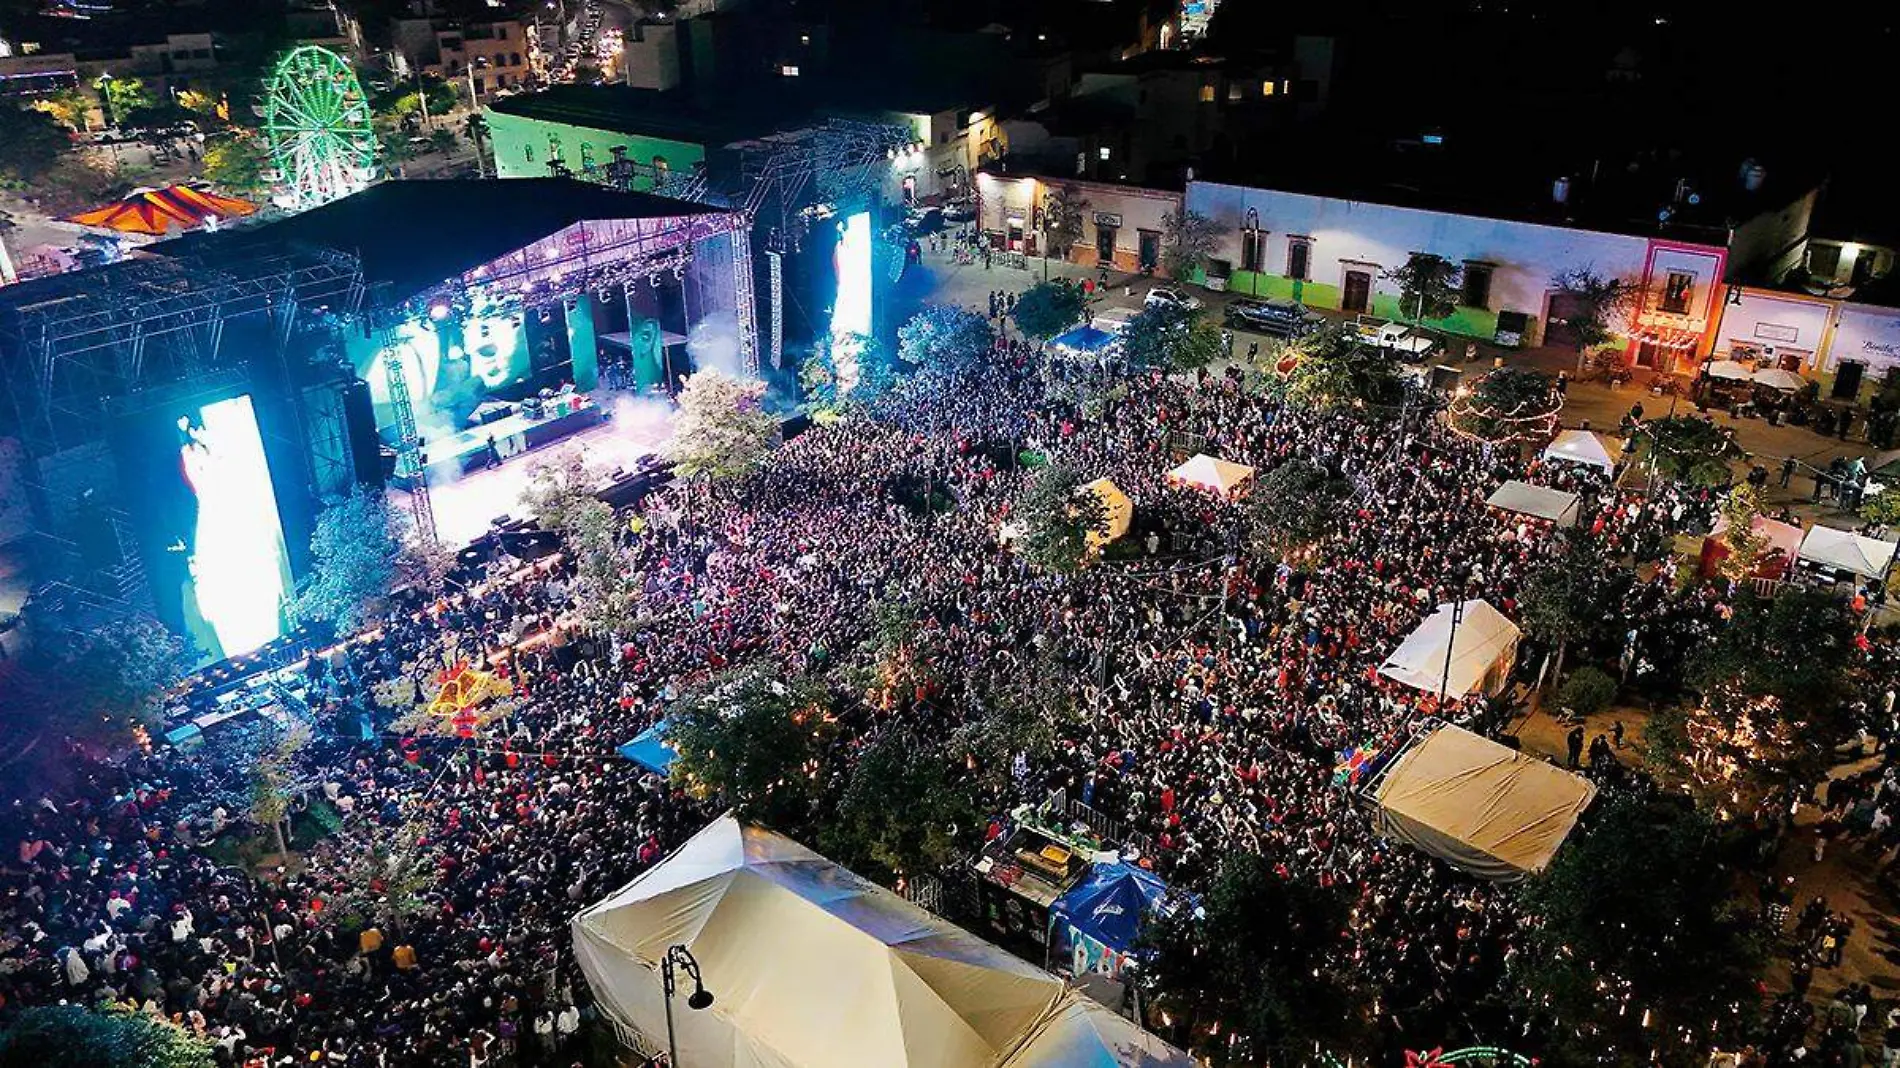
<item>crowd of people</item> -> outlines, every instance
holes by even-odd
[[[569,918],[669,853],[715,814],[707,806],[614,752],[660,718],[670,699],[721,669],[764,659],[785,673],[823,672],[862,656],[878,604],[896,600],[912,611],[952,677],[927,726],[953,730],[999,679],[1038,669],[1038,657],[1066,661],[1081,714],[1061,723],[1053,755],[1015,776],[1025,802],[1058,789],[1122,823],[1150,846],[1142,860],[1175,885],[1204,888],[1232,852],[1261,853],[1286,877],[1349,887],[1357,903],[1345,950],[1380,986],[1379,1022],[1419,1049],[1478,1027],[1507,1035],[1515,1020],[1469,1020],[1465,1006],[1508,986],[1522,923],[1511,896],[1378,836],[1363,808],[1334,784],[1338,752],[1396,744],[1431,715],[1491,731],[1509,712],[1484,699],[1448,703],[1378,676],[1380,662],[1438,603],[1480,595],[1509,616],[1553,530],[1484,504],[1501,479],[1527,475],[1521,462],[1461,438],[1421,408],[1393,421],[1288,407],[1230,375],[1063,384],[1024,342],[1003,340],[979,370],[908,377],[872,415],[814,428],[779,448],[759,472],[690,502],[662,492],[626,528],[623,565],[641,588],[640,620],[624,634],[585,633],[569,625],[577,589],[563,561],[499,565],[481,586],[394,611],[376,630],[311,661],[305,677],[319,723],[372,708],[370,732],[328,732],[299,755],[312,805],[339,813],[341,826],[298,863],[247,873],[216,848],[244,830],[232,792],[224,750],[158,750],[107,763],[77,754],[71,787],[13,802],[0,874],[0,1013],[56,1001],[109,1002],[168,1018],[209,1039],[225,1064],[482,1065],[582,1063],[593,1008],[567,945]],[[1025,452],[1116,483],[1139,504],[1134,549],[1068,576],[1035,570],[998,538],[1034,473]],[[1294,457],[1322,464],[1351,487],[1333,530],[1288,562],[1236,549],[1247,521],[1243,504],[1164,477],[1186,449],[1269,470]],[[1670,567],[1630,582],[1617,613],[1622,640],[1597,651],[1638,692],[1665,692],[1727,609],[1717,586],[1680,591]],[[1684,489],[1633,496],[1584,471],[1552,468],[1529,476],[1585,492],[1582,526],[1610,558],[1628,558],[1672,529],[1713,519],[1714,496]],[[468,737],[396,730],[385,707],[391,690],[423,696],[429,677],[460,656],[504,675],[515,691],[511,712]],[[1533,676],[1549,651],[1526,645],[1519,668]],[[1613,748],[1592,775],[1621,769]]]

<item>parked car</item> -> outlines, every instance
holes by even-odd
[[[1442,348],[1437,339],[1406,325],[1360,315],[1352,324],[1361,344],[1372,347],[1408,362],[1416,363],[1435,358]]]
[[[976,206],[974,201],[965,200],[951,203],[944,208],[943,216],[946,222],[959,224],[973,221],[976,217]]]
[[[1302,336],[1324,326],[1324,318],[1297,301],[1242,298],[1232,301],[1226,308],[1225,321],[1228,326],[1283,339]]]
[[[1202,304],[1200,300],[1176,288],[1157,286],[1147,292],[1144,303],[1149,307],[1161,306],[1191,310],[1199,309]]]

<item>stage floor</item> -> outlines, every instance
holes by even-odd
[[[580,449],[592,466],[607,474],[617,468],[632,471],[643,457],[659,453],[671,436],[675,415],[664,401],[602,392],[595,395],[613,417],[605,423],[579,432],[547,446],[510,458],[501,465],[449,480],[431,481],[430,495],[439,541],[454,548],[465,545],[487,532],[493,519],[504,514],[518,518],[527,515],[519,500],[537,460],[552,459],[571,449]],[[392,501],[406,509],[410,504],[408,492],[392,486],[388,492]]]

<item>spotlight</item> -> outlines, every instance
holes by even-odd
[[[450,309],[447,303],[442,301],[436,301],[431,304],[428,310],[429,318],[435,321],[442,321],[448,317]]]

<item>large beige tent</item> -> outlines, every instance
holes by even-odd
[[[1167,478],[1173,482],[1194,485],[1222,495],[1230,495],[1246,484],[1254,475],[1254,468],[1202,454],[1197,454],[1168,473]]]
[[[1107,527],[1105,531],[1091,531],[1086,535],[1090,550],[1099,550],[1102,546],[1117,540],[1126,535],[1131,526],[1134,512],[1133,501],[1113,482],[1105,477],[1088,484],[1084,489],[1095,494],[1102,502],[1106,511]]]
[[[1503,483],[1487,500],[1488,506],[1549,521],[1558,526],[1568,527],[1577,524],[1579,498],[1577,494],[1514,480]]]
[[[1373,791],[1377,806],[1375,819],[1382,833],[1407,842],[1471,874],[1498,881],[1516,881],[1545,868],[1595,794],[1595,787],[1582,777],[1459,728],[1444,724],[1405,748]]]
[[[703,1012],[686,1008],[683,989],[673,1005],[680,1061],[695,1068],[1161,1068],[1191,1068],[1189,1058],[1064,986],[1062,981],[832,863],[789,839],[726,817],[712,824],[664,861],[572,921],[575,953],[602,1008],[618,1027],[655,1051],[665,1046],[666,1028],[659,964],[672,944],[688,947],[716,1001]]]
[[[1380,667],[1380,674],[1411,687],[1437,694],[1442,686],[1449,697],[1461,698],[1479,690],[1491,694],[1501,689],[1514,662],[1521,633],[1518,627],[1482,599],[1466,600],[1457,615],[1454,635],[1454,605],[1444,604],[1414,629]]]

